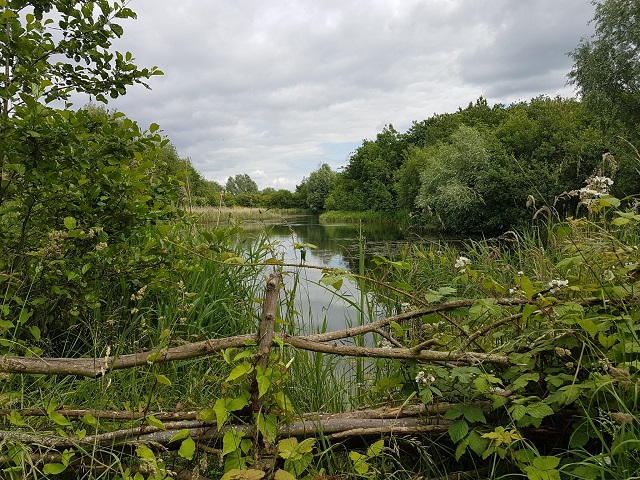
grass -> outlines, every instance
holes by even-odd
[[[482,353],[534,351],[537,363],[510,369],[478,365],[473,375],[499,378],[501,387],[514,389],[510,402],[484,412],[505,427],[527,431],[526,414],[515,413],[514,405],[523,405],[524,413],[540,404],[582,420],[588,435],[583,443],[575,433],[570,442],[553,451],[522,441],[482,458],[468,449],[456,462],[457,444],[447,435],[437,438],[387,437],[382,451],[367,457],[368,478],[444,477],[462,469],[481,478],[509,478],[508,474],[518,475],[516,452],[541,457],[557,456],[563,463],[557,468],[568,478],[634,478],[640,465],[638,431],[637,359],[640,314],[636,306],[624,303],[637,287],[629,279],[629,273],[640,264],[637,229],[623,226],[612,230],[594,221],[573,221],[484,241],[407,245],[397,257],[365,273],[411,290],[406,298],[378,286],[368,289],[356,303],[364,317],[375,318],[380,304],[393,313],[404,303],[432,303],[462,298],[479,299],[473,307],[425,317],[408,326],[388,332],[405,342],[421,342],[427,337],[440,340],[430,348],[454,350],[467,335],[508,316],[523,312],[521,307],[496,307],[493,300],[524,293],[523,276],[539,291],[553,278],[568,278],[572,288],[558,295],[567,306],[548,315],[531,313],[526,320],[510,322],[478,338],[473,348]],[[255,331],[266,277],[262,267],[238,266],[221,261],[222,255],[255,264],[273,255],[265,236],[241,240],[234,225],[194,236],[189,247],[193,262],[160,294],[143,295],[133,308],[111,308],[119,317],[99,312],[55,341],[68,356],[89,354],[101,358],[109,346],[112,355],[134,351],[142,347],[158,347]],[[213,357],[113,372],[99,380],[16,375],[0,383],[0,399],[11,408],[59,406],[134,411],[175,411],[206,408],[227,391],[223,381],[232,367]],[[396,404],[423,398],[424,390],[413,381],[419,369],[438,377],[432,401],[475,402],[495,396],[475,381],[456,365],[443,366],[379,360],[363,362],[285,349],[284,357],[295,357],[283,389],[295,406],[295,414],[314,411],[335,412],[385,403]],[[320,435],[310,473],[358,477],[351,452],[366,454],[368,443],[333,443]],[[295,334],[296,311],[304,308],[304,275],[295,275],[293,283],[281,295],[281,328]],[[604,297],[615,295],[624,312],[604,306],[576,310],[575,303],[598,293]],[[553,400],[554,396],[577,385],[580,389],[575,400]],[[29,423],[37,431],[53,432],[51,421],[41,418]],[[467,419],[469,431],[487,432],[491,422],[480,422]],[[109,450],[95,449],[95,457],[117,469],[120,459],[105,460]],[[453,266],[461,255],[470,259],[469,266],[459,270]],[[122,423],[104,421],[100,429],[121,429]],[[119,300],[117,287],[104,303],[116,305]],[[220,475],[214,457],[209,457],[211,474]],[[36,467],[23,478],[41,478]],[[610,269],[614,278],[608,284],[601,279]],[[115,478],[107,470],[91,478]],[[597,362],[609,364],[605,370]]]
[[[258,222],[280,220],[293,216],[302,215],[309,215],[305,210],[293,209],[275,209],[255,207],[199,207],[195,206],[186,208],[186,212],[196,215],[200,223],[207,226],[213,225],[220,226],[239,221],[248,222]]]
[[[321,214],[319,218],[321,223],[357,223],[361,222],[372,223],[396,223],[404,224],[408,222],[408,212],[382,212],[366,211],[358,212],[336,211],[328,211]]]

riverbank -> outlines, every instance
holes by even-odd
[[[363,211],[328,211],[323,213],[319,217],[320,223],[357,223],[361,222],[374,223],[390,223],[404,225],[409,225],[409,212],[405,211],[389,212]]]

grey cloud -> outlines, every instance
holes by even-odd
[[[363,138],[372,138],[383,125],[391,122],[400,130],[433,114],[456,110],[483,94],[491,101],[507,102],[562,90],[570,63],[565,55],[587,31],[586,23],[593,13],[588,0],[485,0],[421,0],[297,1],[293,0],[213,2],[196,1],[136,0],[129,5],[138,12],[139,20],[124,23],[125,35],[117,47],[133,52],[140,66],[158,65],[167,75],[151,80],[152,91],[137,88],[112,104],[143,125],[158,122],[183,156],[188,156],[205,177],[222,182],[228,176],[262,170],[266,177],[256,180],[261,188],[277,184],[292,187],[326,160],[335,168],[344,164],[347,156]]]

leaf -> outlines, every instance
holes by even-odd
[[[548,405],[541,402],[540,402],[526,406],[526,412],[530,417],[541,419],[554,414],[553,409]]]
[[[368,447],[366,454],[367,457],[372,458],[378,455],[383,451],[384,447],[384,440],[378,440]]]
[[[70,217],[65,217],[63,221],[64,225],[67,229],[68,230],[72,230],[76,228],[77,224],[77,222],[75,218],[68,216]]]
[[[156,381],[161,384],[169,386],[173,385],[172,384],[172,383],[165,375],[159,374],[155,374]]]
[[[284,470],[280,469],[276,471],[274,476],[274,480],[296,480],[296,477],[290,473]]]
[[[98,425],[98,421],[92,414],[88,413],[86,413],[81,419],[82,422],[92,427],[97,427]]]
[[[475,431],[471,431],[467,438],[469,447],[472,451],[478,455],[481,455],[486,450],[489,443],[487,439],[483,438]]]
[[[57,412],[53,411],[49,413],[48,414],[48,418],[52,421],[59,425],[64,426],[68,426],[72,424],[64,417],[64,416]]]
[[[196,449],[196,444],[192,438],[186,438],[182,443],[178,451],[178,455],[188,460],[192,459],[195,453]]]
[[[147,423],[151,426],[158,428],[162,430],[166,430],[166,428],[162,422],[154,417],[153,415],[148,415],[146,418]]]
[[[222,476],[220,480],[260,480],[265,476],[265,472],[261,470],[249,469],[232,469],[227,472]]]
[[[190,433],[188,429],[183,429],[178,432],[170,439],[169,443],[171,443],[177,441],[182,440],[189,437]]]
[[[22,418],[22,417],[19,412],[12,410],[7,416],[7,418],[12,425],[17,426],[27,426],[27,424]]]
[[[366,457],[360,453],[353,451],[349,451],[349,458],[353,461],[353,466],[357,473],[362,475],[367,473],[369,469],[369,466],[366,461]]]
[[[449,427],[448,432],[453,442],[456,443],[464,438],[467,434],[469,430],[468,424],[463,420],[459,420],[454,423]]]
[[[150,127],[149,128],[150,133],[154,133],[159,129],[159,125],[156,123],[151,123]]]
[[[274,414],[266,414],[258,413],[257,418],[257,425],[259,430],[264,437],[267,443],[272,443],[276,440],[277,434],[277,416]]]
[[[67,466],[61,463],[49,463],[45,465],[43,469],[43,473],[49,475],[57,475],[65,471],[67,467]]]
[[[524,405],[516,404],[509,409],[509,413],[510,413],[512,418],[517,421],[524,417],[526,413],[526,408]]]
[[[229,375],[225,381],[226,382],[231,382],[235,380],[241,379],[253,371],[254,366],[247,362],[243,362],[235,367]]]
[[[560,459],[554,456],[542,456],[533,459],[532,465],[537,468],[541,470],[551,470],[556,468],[560,464]]]
[[[294,437],[284,439],[278,442],[278,455],[282,458],[286,459],[295,458],[296,452],[297,454],[298,440]]]
[[[265,375],[260,375],[259,373],[256,377],[256,379],[258,387],[258,398],[260,398],[265,395],[269,388],[271,383],[271,379]]]
[[[239,449],[240,447],[241,441],[245,434],[241,431],[233,429],[229,429],[223,436],[223,443],[222,456],[226,455]]]

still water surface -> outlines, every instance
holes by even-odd
[[[295,244],[311,244],[318,248],[305,247],[305,265],[342,269],[355,273],[359,272],[360,244],[364,247],[365,263],[375,255],[388,255],[392,253],[393,247],[403,240],[404,233],[395,225],[369,224],[320,224],[316,216],[297,216],[278,223],[254,225],[245,223],[243,226],[246,231],[256,233],[265,229],[279,259],[283,259],[285,263],[302,263],[301,250],[293,248]],[[322,275],[322,269],[285,267],[284,281],[287,298],[294,294],[295,326],[300,332],[311,333],[324,330],[331,331],[358,324],[359,310],[356,306],[361,304],[361,295],[357,282],[350,279],[345,279],[341,288],[337,290],[320,282]],[[389,313],[379,308],[370,311],[365,307],[365,314],[378,317]],[[372,298],[366,295],[365,301]]]

